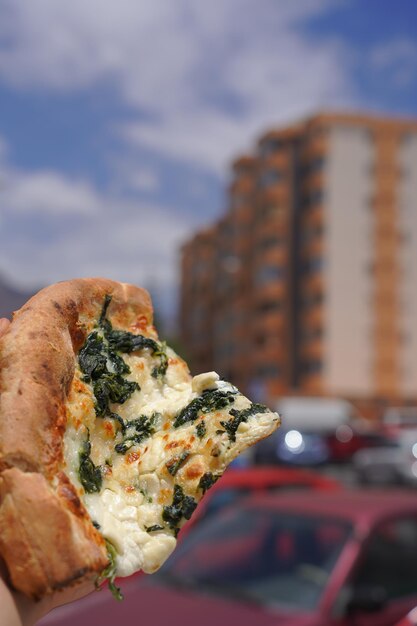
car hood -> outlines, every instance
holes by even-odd
[[[51,613],[39,623],[43,626],[90,626],[95,623],[104,626],[116,626],[125,622],[147,624],[154,626],[193,626],[197,623],[201,626],[212,626],[216,623],[220,624],[227,623],[232,624],[237,623],[241,626],[253,626],[254,622],[262,626],[324,626],[325,621],[320,621],[304,614],[275,611],[268,611],[258,606],[236,599],[228,599],[183,588],[175,588],[152,582],[148,577],[139,577],[121,583],[125,598],[123,602],[115,601],[107,590],[97,593],[93,593],[79,602],[59,608]]]

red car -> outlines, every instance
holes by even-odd
[[[57,610],[43,621],[44,625],[108,626],[120,623],[157,626],[210,626],[214,624],[235,626],[393,626],[417,604],[417,498],[410,492],[328,491],[309,490],[276,494],[261,494],[241,499],[195,526],[159,573],[152,576],[133,577],[122,584],[126,600],[118,604],[107,591],[91,595],[80,602]]]
[[[180,537],[185,536],[197,522],[227,505],[232,504],[238,498],[252,494],[309,488],[322,491],[332,491],[342,489],[341,483],[335,479],[316,472],[303,469],[272,466],[253,467],[237,469],[233,468],[228,469],[217,483],[207,492],[190,521],[185,526],[181,533]]]
[[[416,626],[417,624],[417,608],[415,608],[404,618],[399,622],[398,622],[396,626]]]

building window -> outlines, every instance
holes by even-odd
[[[310,206],[314,206],[320,204],[322,204],[324,196],[323,190],[321,189],[315,189],[310,193],[309,200]]]
[[[273,169],[269,169],[264,171],[259,174],[258,184],[260,188],[266,188],[271,186],[281,181],[283,177],[281,172],[275,168]]]
[[[259,151],[261,158],[265,158],[278,151],[284,146],[281,140],[276,138],[265,139],[265,140],[261,142],[260,146]]]
[[[323,235],[324,231],[324,227],[320,224],[315,224],[317,225],[305,226],[301,233],[301,239],[302,243],[308,243],[315,240],[319,238]]]
[[[324,267],[324,259],[321,257],[312,257],[304,262],[302,266],[302,270],[304,274],[313,274],[322,271]]]
[[[233,193],[231,196],[231,208],[234,209],[238,209],[246,204],[247,204],[248,199],[247,194],[239,193]]]
[[[318,157],[316,157],[309,165],[309,171],[310,173],[314,173],[319,172],[323,170],[325,165],[325,158],[322,156]]]
[[[263,285],[283,278],[285,274],[284,268],[277,266],[270,266],[266,265],[261,267],[256,271],[255,276],[255,283],[258,285]]]
[[[263,207],[259,213],[262,220],[266,220],[272,218],[280,217],[284,215],[285,211],[283,206],[281,206],[274,204],[268,204]]]
[[[307,176],[311,174],[321,172],[324,168],[326,161],[323,155],[315,158],[311,161],[305,164],[302,168],[301,174],[304,176]]]
[[[259,313],[264,313],[277,312],[282,310],[283,306],[283,302],[280,300],[273,299],[275,300],[269,300],[261,302],[258,306],[257,309]]]
[[[267,343],[268,339],[267,335],[263,334],[259,334],[255,336],[255,342],[258,347],[261,346],[265,345]]]
[[[304,197],[304,206],[307,208],[313,208],[322,204],[324,200],[324,193],[322,189],[315,189],[307,193]]]
[[[314,293],[305,294],[301,299],[300,305],[304,309],[309,309],[313,308],[322,304],[324,298],[322,292],[312,292]]]
[[[279,365],[275,363],[265,363],[258,366],[257,369],[257,375],[260,379],[271,378],[278,378],[281,374],[281,369]]]
[[[265,237],[259,241],[258,246],[261,250],[269,250],[275,248],[281,247],[284,243],[284,238],[273,235],[268,235],[270,236]]]
[[[306,342],[315,341],[313,340],[321,339],[323,335],[323,329],[320,327],[313,327],[311,328],[304,328],[301,332],[301,339]]]
[[[302,364],[302,370],[304,374],[308,375],[319,374],[322,370],[322,361],[318,359],[313,359],[305,361]]]

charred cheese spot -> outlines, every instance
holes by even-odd
[[[139,452],[131,452],[126,455],[126,463],[130,464],[135,462],[136,461],[140,458],[140,456]]]
[[[106,419],[103,423],[103,427],[106,436],[111,438],[113,439],[115,435],[115,430],[113,424],[107,420]]]
[[[164,447],[168,450],[173,449],[180,447],[184,448],[185,446],[185,441],[183,440],[175,440],[170,442]]]
[[[205,470],[205,466],[200,463],[190,463],[192,462],[188,463],[183,473],[184,474],[186,479],[192,481],[199,477],[203,475]]]
[[[144,315],[140,315],[134,323],[130,326],[130,330],[133,332],[138,331],[140,332],[145,331],[149,323],[147,317]]]
[[[161,489],[159,494],[158,497],[158,503],[161,504],[167,504],[170,500],[172,497],[172,490],[170,489]]]

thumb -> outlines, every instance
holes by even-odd
[[[8,328],[10,324],[10,321],[6,318],[0,318],[0,337],[5,333]]]

